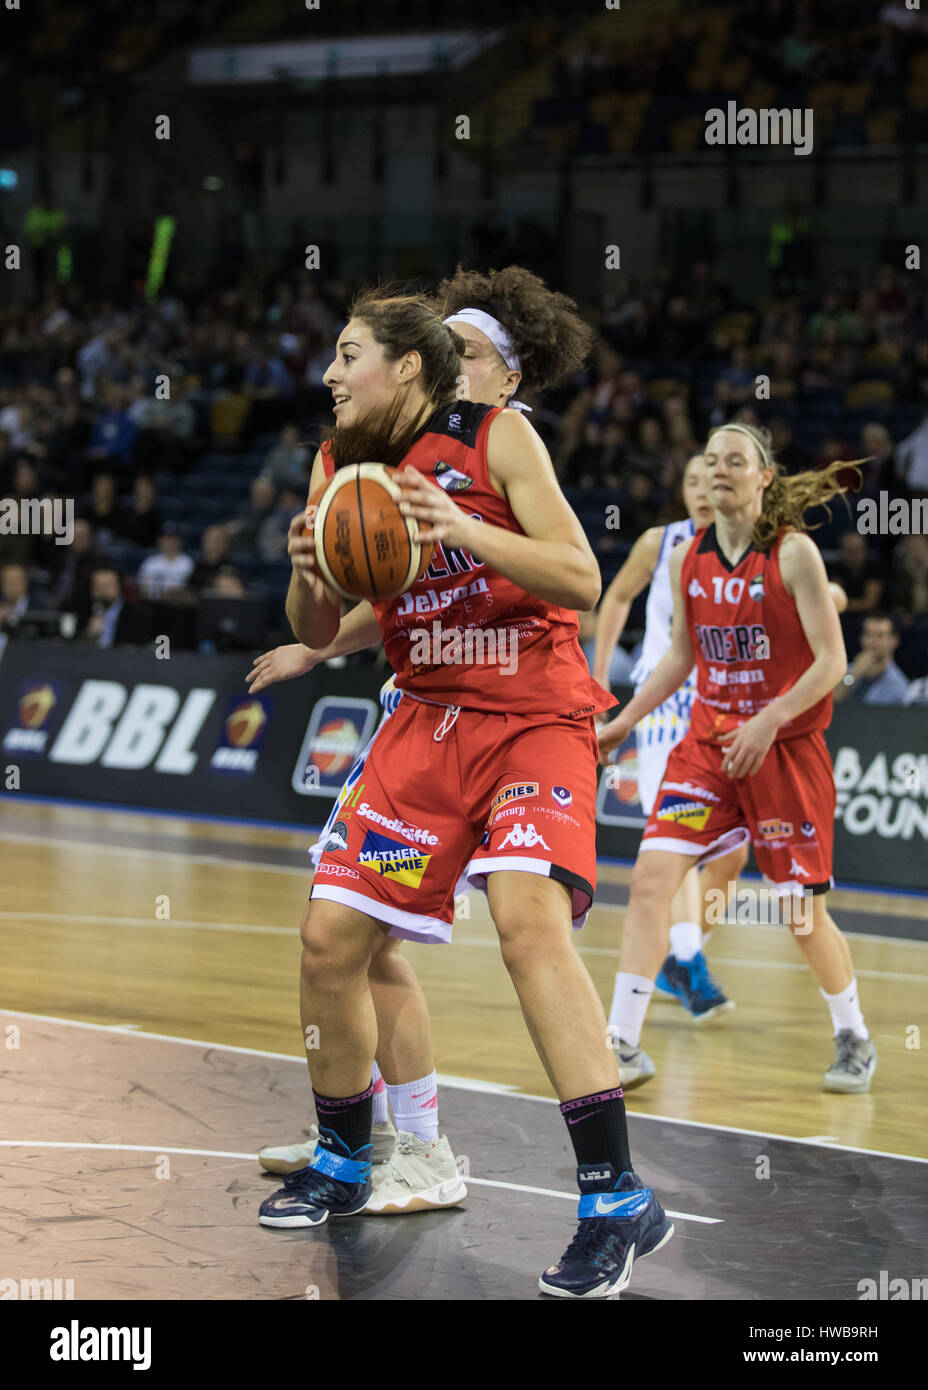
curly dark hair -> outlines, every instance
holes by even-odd
[[[524,267],[511,265],[501,270],[478,271],[465,269],[459,264],[455,274],[441,281],[432,293],[431,299],[442,319],[467,306],[480,309],[496,318],[505,328],[520,359],[525,389],[534,391],[559,382],[582,366],[589,354],[595,334],[579,315],[575,301],[562,293],[550,290],[539,277]]]

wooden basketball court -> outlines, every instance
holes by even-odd
[[[4,892],[0,913],[0,1166],[4,1193],[0,1240],[5,1275],[72,1279],[77,1298],[532,1298],[540,1269],[559,1255],[572,1229],[575,1194],[571,1156],[546,1078],[531,1047],[481,894],[471,895],[450,946],[404,946],[430,1001],[440,1082],[440,1121],[469,1174],[470,1196],[461,1211],[332,1223],[320,1232],[269,1232],[256,1226],[256,1208],[271,1189],[253,1157],[263,1144],[296,1141],[312,1120],[298,1012],[299,921],[310,883],[306,833],[126,812],[32,803],[8,795],[0,804]],[[866,1017],[879,1051],[879,1068],[868,1096],[825,1095],[819,1084],[832,1055],[828,1012],[786,928],[725,924],[712,935],[709,963],[738,1008],[698,1028],[676,1003],[654,1000],[642,1037],[659,1075],[628,1097],[635,1165],[676,1215],[677,1237],[632,1281],[635,1295],[660,1299],[712,1297],[854,1298],[856,1280],[885,1268],[915,1276],[928,1225],[915,1200],[928,1160],[925,1069],[919,1036],[928,981],[928,900],[912,896],[843,890],[832,895],[832,913],[850,938]],[[602,864],[597,902],[578,945],[605,1002],[611,997],[629,869]],[[892,1199],[910,1200],[906,1222],[864,1225],[855,1195],[873,1181]],[[795,1232],[821,1221],[847,1238],[796,1271]],[[745,1249],[738,1228],[763,1211],[757,1240]],[[784,1261],[792,1266],[790,1291],[771,1283]]]

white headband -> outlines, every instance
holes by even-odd
[[[447,325],[457,321],[467,322],[476,327],[489,338],[510,370],[521,371],[521,360],[515,352],[511,338],[501,323],[492,316],[481,310],[468,307],[454,313],[442,321]],[[532,408],[511,398],[507,403],[507,407],[525,413],[531,413]]]
[[[762,459],[763,466],[770,466],[770,460],[766,449],[761,439],[757,437],[751,429],[739,423],[729,423],[717,427],[711,432],[710,437],[716,433],[726,430],[736,431],[745,434],[757,447]]]
[[[521,362],[515,351],[511,338],[501,323],[490,315],[476,308],[465,308],[454,313],[444,320],[445,324],[461,321],[470,323],[486,335],[497,349],[507,366],[511,370],[521,370]]]

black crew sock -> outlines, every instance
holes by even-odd
[[[360,1094],[346,1098],[332,1098],[323,1096],[313,1090],[318,1122],[320,1127],[333,1131],[352,1154],[362,1147],[370,1143],[373,1105],[373,1080],[370,1086]],[[324,1139],[320,1136],[320,1142],[324,1144]]]
[[[629,1147],[625,1107],[621,1087],[612,1089],[564,1102],[560,1106],[575,1153],[578,1166],[611,1163],[619,1177],[622,1173],[633,1171]]]

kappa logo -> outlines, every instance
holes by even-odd
[[[446,492],[453,493],[462,492],[472,487],[475,480],[447,463],[439,460],[434,466],[433,473],[438,483]]]
[[[431,856],[392,838],[368,831],[356,862],[363,867],[373,870],[380,876],[418,889],[429,864]]]
[[[698,580],[694,578],[690,582],[688,589],[688,594],[690,597],[694,597],[698,596],[705,597],[707,596],[705,591],[702,587]]]
[[[326,875],[333,876],[337,878],[347,878],[356,880],[360,880],[360,875],[357,870],[353,869],[346,865],[340,864],[330,864],[323,861],[315,871],[317,875]]]
[[[491,804],[490,813],[491,820],[500,808],[511,801],[522,800],[538,796],[539,790],[539,784],[534,782],[508,784],[500,789],[495,795]]]
[[[541,835],[537,832],[533,823],[529,823],[523,828],[522,823],[515,823],[500,845],[500,849],[509,847],[518,848],[526,847],[531,849],[539,845],[550,852],[550,847]]]
[[[671,821],[695,830],[703,830],[711,816],[713,808],[703,803],[691,800],[681,796],[664,794],[657,812],[657,819],[663,821]]]
[[[764,839],[789,838],[793,833],[793,823],[772,819],[763,821],[758,823],[758,829]]]
[[[810,872],[798,864],[795,858],[791,858],[790,867],[789,872],[799,878],[803,877],[807,878],[810,877]]]
[[[569,806],[572,802],[572,794],[566,787],[560,786],[552,786],[552,796],[561,808]]]

